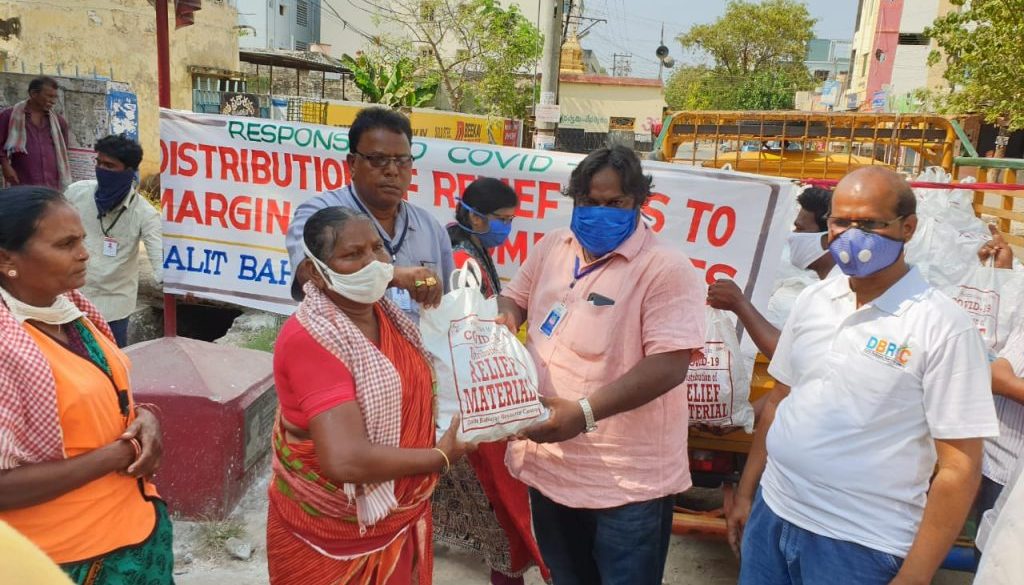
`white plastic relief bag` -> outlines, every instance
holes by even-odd
[[[735,324],[724,311],[706,306],[706,339],[702,356],[690,364],[685,382],[688,399],[690,425],[699,425],[733,427],[743,427],[748,434],[753,431],[754,413],[749,400],[751,376],[742,358]]]
[[[981,265],[976,262],[976,268],[961,283],[944,287],[944,291],[960,305],[971,317],[982,336],[988,349],[997,352],[1003,348],[1011,332],[1024,321],[1024,272]]]
[[[431,358],[437,380],[438,434],[443,434],[455,414],[462,414],[458,434],[459,440],[473,443],[502,440],[537,422],[547,413],[538,396],[538,378],[535,365],[528,351],[506,326],[495,323],[497,304],[496,298],[485,299],[479,289],[481,269],[477,263],[470,259],[462,270],[453,271],[451,291],[444,295],[438,308],[421,310],[419,326],[423,342]]]

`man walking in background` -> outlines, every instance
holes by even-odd
[[[0,163],[6,185],[40,185],[62,192],[72,182],[68,155],[68,124],[63,117],[52,111],[57,101],[59,86],[57,81],[51,77],[41,76],[30,81],[27,98],[0,113]]]

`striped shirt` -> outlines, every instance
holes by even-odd
[[[994,398],[1000,429],[998,438],[986,440],[983,466],[983,475],[1001,485],[1006,485],[1020,454],[1024,453],[1024,405],[1007,397],[996,395]],[[999,356],[1009,362],[1015,374],[1020,377],[1024,377],[1024,325],[1021,325],[1011,334]]]

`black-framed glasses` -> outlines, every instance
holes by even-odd
[[[514,215],[509,217],[507,216],[500,216],[491,214],[487,214],[487,218],[492,220],[496,220],[501,222],[506,225],[511,225],[515,219]]]
[[[352,151],[353,154],[364,159],[374,168],[386,168],[390,163],[394,163],[397,168],[406,169],[411,168],[414,158],[412,155],[389,155],[377,154],[365,155],[356,151]]]
[[[826,219],[827,224],[830,228],[845,229],[853,227],[867,231],[877,231],[882,230],[895,223],[904,219],[907,216],[900,216],[890,220],[849,219],[851,218],[831,217]]]

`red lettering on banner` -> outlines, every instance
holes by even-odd
[[[340,188],[348,182],[348,169],[346,164],[337,159],[316,156],[255,149],[240,149],[228,146],[220,146],[182,142],[161,142],[161,173],[166,172],[174,176],[193,177],[259,185],[273,184],[283,189],[314,190],[318,192]],[[416,188],[410,187],[412,193]]]
[[[535,215],[533,210],[528,206],[534,202],[534,194],[526,190],[536,186],[536,182],[532,180],[519,179],[515,179],[511,185],[517,194],[519,202],[519,207],[516,214],[518,217],[533,218]]]
[[[235,196],[229,199],[221,193],[209,192],[202,193],[203,201],[201,206],[195,192],[191,190],[182,191],[180,201],[175,201],[175,193],[173,189],[165,188],[161,197],[161,205],[165,221],[180,224],[190,220],[199,225],[210,226],[216,224],[223,228],[272,234],[286,234],[292,211],[292,201],[280,200],[244,195]]]
[[[724,245],[728,242],[735,230],[736,222],[736,212],[732,207],[724,206],[716,209],[712,214],[710,221],[708,232],[708,239],[711,244],[716,247],[720,247]],[[724,233],[720,233],[719,227],[724,217],[725,225]]]
[[[696,242],[702,227],[702,219],[707,212],[711,212],[706,231],[708,242],[715,247],[722,247],[727,243],[735,231],[736,223],[736,213],[732,207],[725,206],[716,208],[712,203],[690,199],[687,203],[687,207],[693,210],[693,216],[691,220],[687,241],[692,243]],[[723,219],[725,223],[724,230],[722,225]]]
[[[215,219],[219,220],[221,227],[227,228],[228,226],[225,216],[228,208],[227,200],[225,196],[219,193],[207,192],[205,199],[205,219],[204,224],[211,225]],[[218,208],[214,209],[214,203],[219,203]]]
[[[204,154],[204,166],[206,179],[212,178],[213,158],[217,151],[218,150],[216,146],[204,144],[200,144],[196,147]]]
[[[193,219],[196,223],[205,224],[198,204],[196,198],[194,191],[190,190],[186,190],[183,194],[179,211],[173,222],[178,223],[183,223],[187,219]]]
[[[310,155],[302,154],[292,154],[292,158],[299,167],[299,171],[298,175],[299,179],[299,188],[303,190],[307,190],[307,180],[306,176],[307,170],[307,165],[312,161],[312,157]]]
[[[544,181],[540,181],[539,186],[539,200],[537,212],[538,219],[543,219],[546,215],[545,211],[548,209],[555,210],[558,208],[558,200],[549,199],[549,194],[553,192],[558,196],[561,196],[561,187],[559,183]]]
[[[291,202],[287,200],[281,201],[274,199],[267,199],[267,233],[273,233],[273,222],[276,221],[279,233],[286,234],[289,224],[291,216]]]
[[[711,203],[689,199],[687,202],[687,207],[693,210],[693,216],[690,223],[690,229],[686,241],[693,243],[697,241],[700,228],[701,220],[705,212],[711,211],[714,207]]]
[[[274,179],[275,185],[283,187],[292,186],[292,166],[290,163],[291,156],[286,153],[271,152],[272,166],[274,170]],[[283,156],[285,160],[285,164],[280,164],[279,155]]]
[[[525,262],[529,249],[543,238],[545,234],[544,232],[536,232],[516,231],[514,237],[510,237],[496,250],[496,264],[501,265]]]
[[[652,230],[657,234],[665,227],[665,216],[663,211],[653,206],[654,202],[666,205],[669,203],[669,197],[661,193],[654,192],[650,196],[642,209],[642,213],[653,220]]]
[[[220,180],[227,180],[227,173],[231,173],[231,180],[235,182],[242,182],[242,177],[239,173],[239,152],[233,149],[220,149]]]
[[[453,208],[455,205],[454,199],[456,182],[454,176],[450,173],[442,171],[433,171],[434,198],[433,205],[436,207],[444,207]],[[447,199],[447,206],[442,205],[441,198]]]
[[[335,190],[343,186],[346,182],[347,173],[345,167],[335,159],[327,159],[323,165],[324,173],[324,185],[325,189],[317,189],[320,190]]]
[[[267,152],[260,150],[255,150],[252,154],[252,183],[259,185],[268,185],[271,181],[271,157]]]
[[[692,265],[697,269],[705,272],[705,278],[706,284],[710,285],[719,279],[726,278],[734,278],[738,272],[735,268],[730,265],[719,263],[713,264],[709,267],[707,261],[694,258],[690,258]]]
[[[177,156],[176,167],[180,176],[191,177],[196,175],[198,168],[194,155],[197,145],[193,143],[184,143],[177,151]],[[187,168],[182,167],[183,163],[187,165]]]

